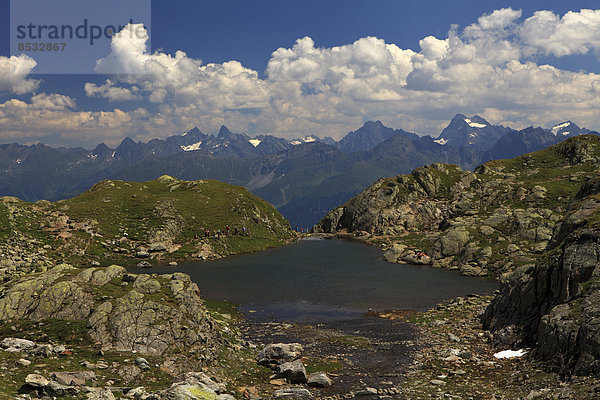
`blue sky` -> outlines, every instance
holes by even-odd
[[[318,46],[329,47],[349,43],[366,36],[375,36],[404,48],[418,49],[419,40],[429,35],[444,36],[453,24],[465,26],[477,20],[482,14],[491,12],[496,9],[510,7],[523,10],[523,15],[529,15],[538,10],[552,10],[561,15],[569,11],[583,8],[598,9],[598,1],[579,1],[569,2],[553,0],[538,1],[502,1],[492,0],[480,1],[348,0],[344,1],[334,0],[283,1],[279,0],[257,1],[222,0],[215,2],[174,0],[167,2],[153,1],[153,48],[163,48],[168,54],[184,48],[191,57],[201,58],[204,62],[223,62],[235,59],[241,61],[246,66],[263,72],[272,51],[279,47],[291,47],[299,37],[310,36]],[[600,73],[600,64],[595,60],[587,60],[574,64],[573,68],[592,68]]]
[[[158,57],[137,54],[133,43],[130,54],[117,61],[106,59],[103,65],[108,69],[110,62],[141,63],[144,75],[126,78],[103,75],[35,75],[36,69],[26,58],[19,59],[28,69],[28,76],[0,81],[0,142],[44,143],[92,146],[102,141],[115,145],[126,135],[142,140],[174,134],[195,126],[212,133],[223,123],[235,130],[253,134],[270,133],[290,138],[310,134],[338,137],[369,119],[381,119],[385,124],[435,136],[455,113],[480,114],[492,122],[519,127],[534,125],[549,126],[566,118],[593,129],[600,129],[597,97],[600,90],[599,36],[600,13],[580,13],[580,9],[598,9],[597,1],[393,1],[389,0],[303,1],[242,1],[224,0],[217,2],[172,0],[152,2],[151,49]],[[0,56],[10,56],[8,1],[2,0],[2,38]],[[160,63],[165,73],[148,75],[147,65]],[[41,115],[49,120],[45,125],[35,121]],[[174,57],[177,51],[184,51],[186,56]]]

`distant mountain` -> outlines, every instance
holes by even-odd
[[[522,130],[513,132],[502,136],[490,150],[490,154],[493,159],[500,159],[513,158],[523,154],[541,150],[551,145],[559,143],[570,137],[576,136],[582,134],[593,134],[597,135],[599,133],[581,128],[569,121],[558,125],[550,129],[546,129],[539,127],[529,127]]]
[[[528,127],[528,128],[506,135],[499,139],[496,143],[490,150],[493,159],[507,159],[516,157],[522,154],[540,150],[558,142],[563,138],[555,135],[549,130],[538,127]]]
[[[487,150],[493,146],[499,138],[510,132],[515,130],[502,126],[491,125],[488,121],[477,115],[468,118],[461,114],[457,114],[436,140],[437,144],[456,146],[469,146],[479,150]]]
[[[339,141],[338,145],[341,150],[345,152],[368,151],[375,147],[381,143],[396,135],[401,135],[415,139],[419,137],[416,134],[407,132],[400,129],[397,130],[384,126],[381,121],[367,121],[362,127],[355,131],[350,132],[343,138]]]
[[[591,132],[590,130],[585,128],[581,128],[571,121],[567,121],[556,125],[550,129],[551,133],[558,137],[564,136],[562,137],[571,137],[576,136],[582,134],[586,134]]]
[[[250,136],[221,127],[217,135],[206,134],[195,128],[181,134],[162,139],[154,139],[145,143],[126,138],[114,150],[101,143],[93,151],[80,148],[53,148],[42,144],[30,146],[15,144],[0,145],[0,195],[13,195],[28,201],[43,199],[56,200],[74,196],[88,189],[95,183],[104,179],[119,179],[139,181],[151,180],[165,174],[188,180],[210,178],[245,187],[275,205],[293,225],[312,226],[329,210],[346,201],[380,177],[394,175],[436,162],[454,163],[465,169],[471,169],[488,160],[495,158],[507,158],[543,148],[577,134],[590,131],[578,127],[570,121],[559,124],[551,129],[533,128],[517,131],[502,127],[493,127],[480,117],[465,118],[459,113],[444,131],[447,138],[445,144],[428,136],[421,137],[403,130],[386,127],[380,122],[368,122],[338,142],[312,135],[299,139],[289,140],[269,135]],[[492,140],[492,136],[503,130],[507,132],[491,145],[489,150],[480,150],[484,143],[473,140],[464,145],[454,145],[468,129],[477,129],[477,139]]]

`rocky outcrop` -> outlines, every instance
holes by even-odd
[[[115,265],[104,268],[77,269],[67,264],[62,264],[42,273],[32,274],[15,283],[0,287],[0,321],[26,319],[38,321],[49,319],[86,321],[90,337],[104,349],[112,349],[122,351],[135,351],[142,354],[158,355],[174,349],[196,351],[199,358],[212,359],[220,342],[220,337],[215,323],[209,316],[200,297],[198,288],[187,275],[179,273],[164,275],[128,275],[124,268]]]
[[[433,164],[416,170],[410,175],[401,175],[395,178],[383,178],[344,205],[332,211],[315,227],[316,231],[330,232],[345,231],[365,231],[372,234],[384,235],[401,233],[410,230],[416,230],[427,229],[438,226],[442,221],[453,213],[453,209],[435,200],[436,196],[441,195],[440,187],[444,186],[444,194],[454,198],[454,193],[448,193],[448,184],[456,185],[456,192],[460,192],[459,187],[466,185],[473,179],[473,174],[462,170],[456,165]]]
[[[555,364],[563,373],[570,374],[600,376],[600,179],[596,178],[585,183],[571,204],[569,213],[556,227],[547,252],[533,265],[524,266],[511,275],[504,285],[500,295],[495,298],[485,312],[483,319],[484,326],[494,333],[498,344],[507,346],[516,344],[534,346],[534,355]]]
[[[318,233],[353,234],[358,237],[384,244],[385,258],[391,262],[410,263],[423,263],[458,270],[464,274],[501,276],[511,272],[519,266],[534,264],[537,258],[549,245],[557,222],[563,218],[572,197],[584,181],[598,175],[596,160],[600,159],[600,138],[593,136],[578,136],[544,150],[522,156],[512,160],[499,160],[486,163],[471,172],[465,171],[454,165],[435,164],[416,169],[410,174],[380,180],[345,204],[331,211],[313,230]],[[566,221],[562,223],[565,230],[570,222]],[[563,237],[559,234],[554,236],[559,241]]]

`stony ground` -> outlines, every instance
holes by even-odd
[[[312,325],[277,323],[254,323],[243,320],[238,326],[243,337],[259,349],[265,344],[299,342],[305,349],[302,360],[306,364],[308,372],[325,371],[333,381],[333,387],[321,389],[309,388],[316,398],[331,399],[360,398],[405,399],[591,399],[600,397],[600,381],[587,377],[565,378],[553,372],[551,367],[530,358],[528,353],[522,358],[498,359],[493,355],[502,349],[494,348],[491,337],[481,328],[480,315],[492,297],[471,296],[454,300],[423,313],[404,311],[373,312],[360,319]],[[270,371],[264,368],[246,381],[252,390],[245,392],[247,398],[266,397],[282,387],[282,382],[269,376]]]
[[[600,397],[600,381],[593,378],[582,378],[576,377],[569,379],[552,372],[552,367],[536,361],[526,355],[522,358],[506,359],[496,359],[493,355],[501,349],[495,349],[488,334],[481,329],[480,315],[491,299],[490,297],[469,297],[465,299],[460,298],[427,312],[409,317],[419,328],[419,351],[401,388],[403,395],[409,399],[433,398],[470,399],[591,399]]]
[[[303,360],[308,372],[326,372],[334,383],[331,387],[319,389],[314,388],[310,389],[315,397],[332,399],[353,398],[355,394],[371,390],[379,396],[390,396],[394,398],[402,398],[399,394],[399,388],[413,356],[417,350],[415,329],[403,321],[392,321],[371,316],[357,319],[338,321],[315,325],[276,323],[254,323],[246,321],[242,324],[241,331],[246,338],[260,346],[272,343],[298,342],[304,347]],[[281,381],[265,379],[256,386],[262,395],[267,396],[280,387]]]

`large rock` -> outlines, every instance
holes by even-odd
[[[204,388],[213,391],[218,394],[225,392],[226,388],[224,384],[215,382],[203,372],[188,372],[183,374],[182,374],[175,377],[174,382],[176,384],[185,384],[203,387]]]
[[[55,372],[51,373],[51,378],[55,381],[63,385],[74,386],[81,386],[86,384],[86,382],[96,379],[96,374],[92,371],[77,371],[75,372]]]
[[[28,374],[25,379],[25,384],[20,388],[20,392],[25,393],[37,393],[38,396],[49,396],[53,397],[74,396],[80,391],[78,389],[72,386],[63,385],[57,382],[48,379],[38,374]]]
[[[329,387],[333,384],[331,379],[325,373],[321,372],[317,372],[309,375],[308,378],[307,385],[313,387]]]
[[[276,373],[278,377],[284,378],[288,379],[290,383],[296,384],[307,383],[307,375],[306,370],[303,364],[300,360],[294,360],[296,361],[287,362],[279,365],[276,370]]]
[[[286,388],[275,391],[273,394],[273,399],[296,400],[312,400],[313,397],[309,390],[302,388]]]
[[[120,351],[136,351],[143,354],[160,355],[169,349],[194,350],[197,356],[209,360],[214,358],[221,339],[216,325],[205,309],[197,286],[185,274],[174,274],[160,278],[156,276],[126,274],[123,267],[113,265],[106,268],[91,268],[80,271],[66,264],[61,264],[45,272],[29,275],[2,288],[2,296],[0,300],[0,322],[22,318],[35,320],[56,319],[87,321],[90,337],[104,348]],[[14,339],[2,343],[16,351],[31,344]],[[38,344],[40,353],[52,353],[52,345],[47,350]],[[160,296],[155,295],[162,287],[160,280],[170,292],[162,291]],[[106,285],[111,297],[103,296]],[[133,279],[133,285],[121,285]]]
[[[456,228],[449,230],[443,234],[438,243],[436,243],[437,249],[442,257],[452,256],[460,253],[470,238],[469,232],[463,228]]]
[[[186,384],[173,385],[169,390],[167,390],[162,398],[165,400],[219,400],[218,396],[215,392],[205,388],[199,386]]]
[[[485,163],[472,173],[451,165],[435,164],[416,169],[411,173],[380,179],[362,192],[326,215],[314,228],[315,232],[338,233],[344,235],[352,233],[358,237],[367,233],[372,241],[387,243],[393,240],[407,246],[408,250],[401,254],[390,248],[383,256],[390,262],[422,263],[458,270],[464,274],[502,276],[513,271],[515,266],[534,262],[538,255],[544,251],[553,232],[555,223],[561,219],[569,204],[569,198],[564,194],[575,192],[585,178],[598,172],[593,160],[600,159],[600,138],[593,136],[578,136],[546,149],[510,160],[496,160]],[[411,256],[411,249],[423,251],[431,258],[416,258]]]
[[[155,293],[159,291],[161,287],[160,283],[155,279],[148,275],[144,274],[137,276],[132,287],[142,293],[149,294]]]
[[[83,319],[88,316],[93,305],[93,297],[71,281],[56,281],[74,268],[65,264],[61,264],[44,273],[28,276],[5,290],[0,301],[0,320],[6,320],[17,319],[26,317],[35,320],[51,318],[74,319]]]
[[[16,338],[4,338],[0,343],[0,347],[5,350],[13,352],[18,351],[25,351],[34,348],[36,344],[32,341],[26,339]]]
[[[86,395],[87,399],[88,400],[116,400],[115,396],[114,395],[110,389],[106,388],[101,388],[103,389],[94,390],[90,392]]]
[[[277,344],[270,344],[265,346],[258,355],[258,364],[274,368],[280,364],[293,361],[298,359],[301,357],[303,350],[302,346],[298,343],[291,343],[289,344],[279,343]]]

